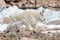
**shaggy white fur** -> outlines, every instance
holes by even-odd
[[[24,12],[10,16],[11,21],[12,23],[15,22],[23,20],[25,21],[27,27],[31,28],[32,27],[35,27],[36,23],[36,22],[40,21],[44,21],[44,17],[43,17],[42,13],[36,10],[30,9],[32,10],[25,10]],[[29,27],[29,26],[30,26],[30,27]]]

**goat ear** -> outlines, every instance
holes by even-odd
[[[41,15],[43,16],[43,13],[41,11],[40,14]]]

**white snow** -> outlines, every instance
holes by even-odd
[[[42,33],[48,33],[48,32],[52,33],[56,33],[58,31],[50,30],[48,31],[42,31]]]
[[[2,23],[2,19],[5,17],[10,17],[8,16],[12,15],[23,12],[25,10],[20,9],[16,6],[12,6],[14,7],[10,7],[5,9],[1,12],[0,13],[0,23]]]
[[[4,25],[0,24],[0,31],[2,32],[6,29],[9,24],[2,24]]]
[[[51,33],[60,33],[60,30],[50,30],[46,31],[42,31],[42,33],[46,33],[50,32]]]
[[[48,9],[44,9],[44,17],[46,22],[48,22],[56,20],[60,20],[60,11],[55,11]]]
[[[23,12],[23,10],[18,8],[17,6],[12,6],[14,7],[10,7],[6,9],[4,9],[1,13],[0,11],[0,15],[5,16],[9,17],[7,16],[12,15],[14,14]]]
[[[49,29],[56,28],[60,28],[60,25],[48,25],[44,26],[47,27]]]

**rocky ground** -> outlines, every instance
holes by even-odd
[[[43,6],[43,7],[52,9],[56,10],[60,9],[60,0],[35,0],[37,1],[33,0],[0,0],[0,4],[2,4],[3,7],[7,7],[11,6],[16,5],[20,8],[23,7],[39,7]],[[2,2],[3,3],[1,3],[1,2]]]
[[[0,33],[0,40],[60,40],[60,33],[56,32],[57,33],[49,33],[51,32],[45,33],[41,33],[41,31],[36,32],[38,31],[36,31],[32,31],[26,30],[21,32],[17,31],[15,36],[13,33],[13,35],[11,34],[10,36],[8,32],[4,32]]]

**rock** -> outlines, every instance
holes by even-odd
[[[4,0],[0,0],[0,9],[2,7],[6,7],[6,4]]]
[[[60,0],[38,0],[37,3],[39,3],[43,6],[54,7],[60,7],[60,3],[59,5],[60,1]]]
[[[2,11],[5,7],[6,9],[6,4],[4,0],[0,0],[0,11]]]
[[[49,22],[45,25],[52,25],[50,24],[59,25],[60,24],[60,20],[57,20]]]
[[[23,40],[39,40],[37,39],[30,38],[24,37],[20,39]]]
[[[19,8],[22,7],[22,2],[19,2],[14,5],[17,5]]]
[[[55,8],[59,8],[60,6],[60,0],[36,0],[36,7],[41,7],[42,6],[48,8],[48,7]],[[35,0],[6,0],[4,1],[13,2],[15,6],[16,3],[18,3],[16,4],[20,7],[18,8],[23,7],[23,3],[24,5],[24,7],[35,7]],[[11,3],[6,3],[9,4]],[[22,6],[20,6],[21,4]],[[20,3],[19,4],[19,2],[20,2]]]
[[[16,1],[14,0],[4,0],[7,1]]]
[[[33,30],[37,33],[38,33],[42,31],[46,30],[46,28],[42,26],[38,26]]]
[[[52,7],[60,7],[60,0],[49,0],[49,1],[48,5]]]
[[[22,32],[23,36],[29,37],[30,36],[31,36],[32,31],[24,31]]]

